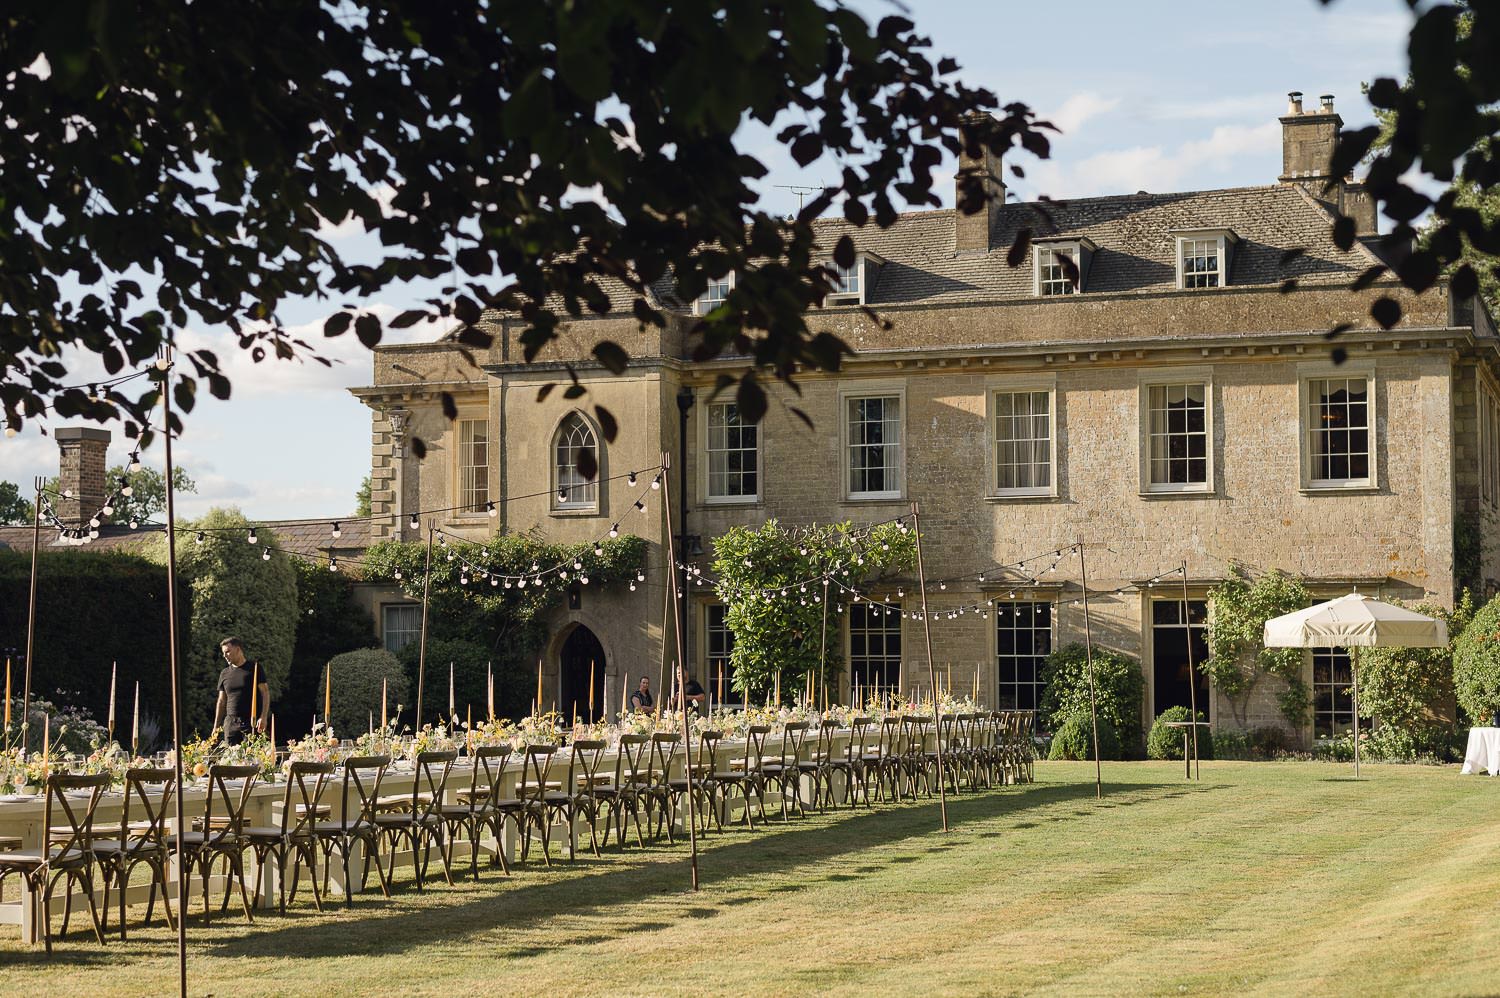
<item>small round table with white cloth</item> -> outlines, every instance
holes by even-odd
[[[1482,770],[1493,776],[1500,774],[1500,727],[1475,727],[1470,730],[1463,766],[1461,772],[1465,774],[1475,773]]]

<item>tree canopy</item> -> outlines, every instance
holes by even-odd
[[[1455,296],[1465,298],[1500,285],[1500,206],[1495,199],[1500,188],[1500,58],[1500,0],[1471,0],[1463,4],[1437,4],[1420,13],[1408,37],[1409,74],[1404,84],[1393,78],[1378,78],[1367,87],[1367,95],[1382,123],[1344,132],[1334,153],[1332,175],[1340,177],[1372,152],[1366,183],[1394,227],[1382,238],[1397,250],[1420,235],[1419,243],[1393,267],[1402,284],[1418,292],[1431,287],[1447,273]],[[1372,306],[1371,315],[1389,328],[1402,313],[1394,299],[1382,298]],[[1342,217],[1335,223],[1334,238],[1347,248],[1355,238],[1354,221]],[[1436,198],[1419,189],[1424,178],[1448,185]],[[1380,276],[1386,268],[1379,265],[1355,281],[1362,285]]]
[[[448,281],[428,307],[395,317],[394,326],[444,318],[462,324],[461,343],[479,347],[489,340],[474,324],[486,306],[518,315],[526,358],[539,356],[565,319],[609,312],[605,278],[629,288],[631,314],[643,324],[665,321],[652,287],[666,281],[677,298],[691,302],[714,276],[740,275],[728,300],[696,325],[692,356],[703,361],[732,348],[775,377],[790,378],[797,363],[834,368],[848,348],[830,334],[811,335],[803,315],[830,287],[829,259],[851,261],[853,245],[819,246],[810,221],[836,205],[853,224],[892,225],[899,204],[936,205],[932,173],[947,151],[1048,153],[1045,125],[1022,103],[999,108],[994,94],[964,85],[908,19],[892,14],[873,25],[837,0],[602,0],[584,5],[558,0],[454,7],[396,0],[143,3],[101,4],[90,18],[63,6],[21,5],[0,18],[4,106],[20,126],[0,130],[0,366],[0,406],[9,429],[51,408],[59,416],[126,420],[126,433],[145,436],[160,379],[71,386],[59,351],[73,346],[98,355],[111,375],[124,379],[191,321],[229,330],[256,360],[318,355],[316,345],[292,338],[279,317],[289,299],[328,296],[344,304],[323,331],[380,343],[382,318],[359,305],[388,286],[416,279]],[[829,153],[840,174],[789,220],[761,208],[749,183],[767,169],[734,142],[746,119],[782,126],[777,137],[801,165]],[[213,350],[184,350],[173,395],[187,413],[200,386],[225,399],[232,388]],[[348,259],[319,231],[353,217],[380,240],[375,260]],[[739,383],[741,413],[760,413],[765,395],[754,370]],[[960,207],[976,212],[986,196],[983,175],[965,177]],[[618,344],[597,343],[595,357],[617,371],[628,361]],[[593,190],[605,204],[569,195]]]

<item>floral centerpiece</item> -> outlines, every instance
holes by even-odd
[[[424,725],[415,735],[405,747],[406,758],[413,762],[420,753],[439,751],[453,751],[460,747],[464,740],[462,734],[448,726],[447,721],[434,724]]]
[[[487,747],[517,743],[521,737],[518,725],[507,719],[495,718],[474,724],[471,732],[473,747]]]
[[[186,778],[200,778],[206,776],[211,757],[219,741],[219,733],[217,729],[206,738],[198,738],[184,743],[180,748],[182,771]],[[174,749],[167,754],[167,766],[173,766],[179,750]]]
[[[563,717],[557,712],[552,711],[542,714],[533,714],[521,719],[517,727],[517,741],[522,745],[561,745],[564,741]]]
[[[277,775],[275,747],[266,735],[254,732],[235,745],[226,745],[215,762],[231,765],[256,765],[262,779],[274,780]]]
[[[300,740],[288,740],[286,762],[329,762],[337,764],[342,761],[342,755],[339,750],[339,741],[330,727],[319,721],[306,737]]]
[[[397,720],[390,720],[383,726],[376,728],[358,736],[354,741],[354,756],[383,756],[393,758],[400,754],[402,738]],[[395,713],[400,714],[400,704]]]

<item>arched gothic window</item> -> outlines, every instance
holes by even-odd
[[[554,509],[584,509],[597,507],[598,501],[598,481],[601,459],[594,430],[579,413],[573,412],[558,426],[553,445],[553,461],[555,480]],[[584,454],[590,455],[593,465],[592,474],[587,476],[579,470],[580,460],[587,464]]]

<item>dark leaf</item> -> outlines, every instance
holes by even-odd
[[[1374,302],[1370,308],[1370,314],[1382,328],[1389,330],[1400,321],[1402,314],[1402,309],[1399,303],[1393,299],[1387,297],[1383,297]]]
[[[492,345],[494,337],[476,326],[466,325],[458,332],[456,339],[459,344],[480,349],[487,349]],[[475,357],[467,351],[463,351],[467,359],[471,364],[475,364]]]
[[[765,391],[758,383],[753,374],[742,377],[736,393],[736,407],[739,418],[747,423],[758,424],[764,416],[769,405]]]
[[[596,405],[594,409],[595,415],[600,425],[601,431],[606,442],[611,443],[615,442],[618,432],[618,424],[612,413],[603,406]]]
[[[329,317],[324,323],[324,335],[328,337],[334,337],[342,334],[347,331],[353,320],[352,314],[348,312],[339,312]]]
[[[573,383],[564,392],[564,399],[573,400],[581,397],[586,394],[586,390],[581,384]]]
[[[1361,291],[1371,286],[1377,280],[1386,273],[1387,269],[1383,264],[1375,264],[1363,271],[1351,284],[1351,290]]]
[[[460,295],[454,300],[453,311],[454,315],[461,323],[472,324],[479,321],[481,314],[480,306],[466,295]]]
[[[556,389],[557,385],[554,381],[541,386],[538,390],[536,400],[538,403],[542,402]]]
[[[451,393],[445,391],[440,393],[441,407],[445,418],[451,422],[457,419],[458,415],[458,411],[455,399]]]
[[[816,428],[812,420],[805,411],[798,407],[788,407],[790,412],[802,422],[811,430],[815,430]]]
[[[597,478],[598,472],[598,464],[597,457],[593,448],[585,447],[577,450],[575,459],[577,471],[585,480],[591,481]]]
[[[1302,257],[1306,254],[1306,247],[1295,247],[1282,252],[1280,259],[1280,266],[1284,268],[1296,260]]]
[[[1332,228],[1332,237],[1335,244],[1339,249],[1347,252],[1352,248],[1356,234],[1356,225],[1354,219],[1345,215],[1341,215],[1336,218]]]
[[[624,349],[613,341],[605,340],[596,344],[592,351],[594,357],[614,375],[621,375],[626,371],[629,361],[628,355]]]
[[[1347,351],[1343,346],[1333,348],[1331,355],[1332,362],[1336,365],[1342,365],[1347,359]]]
[[[1352,323],[1341,323],[1324,333],[1324,339],[1331,340],[1337,338],[1354,327]]]
[[[1397,274],[1405,286],[1420,293],[1427,290],[1436,284],[1440,274],[1439,263],[1435,256],[1430,250],[1419,248],[1412,251],[1397,267]]]
[[[1009,267],[1019,267],[1026,258],[1032,236],[1032,231],[1030,227],[1023,226],[1017,230],[1014,240],[1007,253],[1006,261]]]
[[[401,313],[389,322],[389,327],[397,329],[407,328],[428,317],[430,313],[420,309],[412,309]]]
[[[424,441],[421,437],[414,436],[411,438],[410,445],[414,456],[419,460],[424,459],[427,453],[427,447]]]
[[[1465,263],[1455,270],[1452,276],[1450,286],[1453,296],[1459,300],[1466,300],[1475,296],[1478,292],[1478,278],[1470,264]]]
[[[1282,282],[1279,288],[1279,293],[1286,294],[1293,292],[1297,289],[1299,281],[1295,278],[1288,278]]]
[[[854,265],[856,258],[856,251],[852,237],[845,233],[836,243],[833,253],[834,262],[841,267],[848,268]]]
[[[363,313],[355,322],[355,328],[356,334],[362,344],[369,348],[373,348],[380,343],[382,336],[382,327],[381,320],[375,315],[371,313]]]

